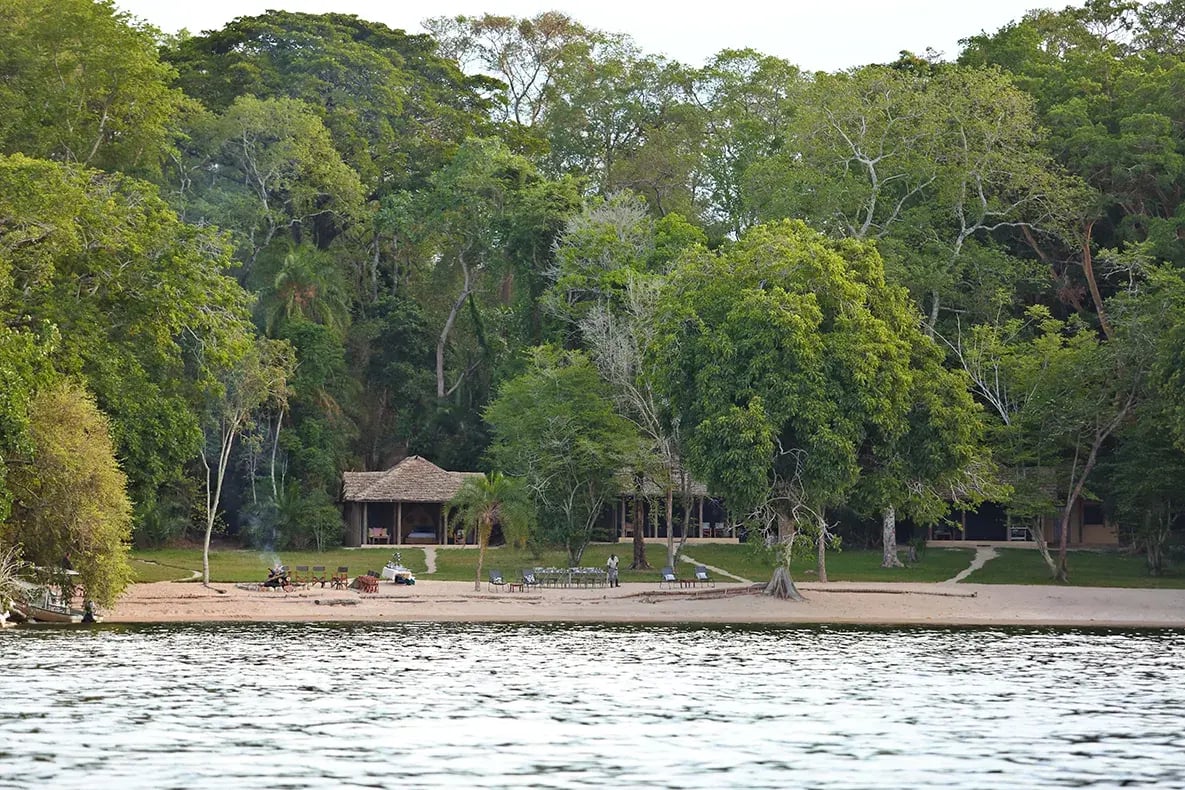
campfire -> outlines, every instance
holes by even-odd
[[[280,564],[277,564],[268,570],[267,579],[260,585],[265,588],[280,588],[287,589],[291,587],[290,573],[288,567]]]

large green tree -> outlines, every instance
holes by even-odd
[[[85,391],[65,380],[42,389],[30,403],[30,452],[13,466],[10,483],[15,496],[11,518],[0,523],[0,547],[20,545],[24,560],[45,568],[57,568],[67,554],[88,599],[109,607],[133,578],[126,553],[131,536],[132,506],[127,494],[127,480],[117,461],[108,421]]]
[[[494,469],[522,479],[534,502],[543,538],[566,548],[570,565],[578,565],[596,524],[613,495],[618,494],[618,473],[629,466],[639,448],[634,426],[615,413],[606,385],[591,362],[581,353],[540,346],[531,354],[531,366],[525,373],[504,383],[484,414],[493,431],[493,443],[487,454]]]
[[[684,432],[690,468],[734,510],[775,531],[783,552],[768,591],[781,596],[798,597],[789,574],[790,548],[803,527],[818,536],[821,547],[827,533],[826,509],[839,504],[859,479],[861,449],[904,432],[911,390],[910,343],[901,330],[912,322],[901,290],[885,285],[881,259],[872,246],[851,240],[832,241],[796,221],[755,227],[723,255],[693,254],[676,269],[664,294],[659,329],[653,354],[654,380]]]
[[[487,80],[463,76],[455,63],[437,55],[435,42],[428,36],[411,34],[345,14],[312,14],[273,11],[257,16],[242,16],[218,30],[180,40],[165,56],[179,71],[178,85],[214,112],[223,113],[242,97],[298,100],[317,110],[343,160],[358,173],[371,195],[380,196],[391,190],[420,184],[448,156],[457,142],[482,128],[486,106],[479,89]]]
[[[0,153],[22,153],[39,158],[147,175],[158,173],[173,143],[185,97],[170,85],[175,72],[159,58],[155,31],[117,11],[112,0],[3,0],[0,4],[0,92]]]
[[[132,178],[17,156],[0,158],[0,247],[8,281],[0,280],[0,313],[11,330],[54,336],[50,360],[56,370],[81,379],[111,421],[119,457],[125,462],[134,501],[142,505],[152,502],[159,488],[182,477],[184,465],[195,457],[201,444],[196,406],[230,340],[250,331],[246,293],[224,273],[230,264],[229,247],[217,232],[182,224],[150,185]]]

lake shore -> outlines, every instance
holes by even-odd
[[[133,585],[103,619],[107,623],[331,621],[386,622],[421,621],[460,622],[549,622],[817,624],[1132,627],[1185,628],[1185,590],[1165,590],[937,583],[800,583],[806,602],[783,601],[746,593],[748,585],[719,583],[716,587],[661,590],[652,585],[629,584],[613,589],[537,589],[521,592],[474,590],[471,582],[422,581],[412,587],[383,582],[377,594],[361,594],[354,590],[302,589],[288,593],[245,589],[228,583],[206,588],[197,583],[163,582]]]

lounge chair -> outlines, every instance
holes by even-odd
[[[523,585],[528,588],[541,586],[540,582],[536,577],[534,571],[530,569],[524,569],[521,573]]]
[[[707,586],[715,586],[715,581],[710,576],[705,565],[697,565],[694,570],[695,582]]]
[[[348,566],[339,566],[336,573],[334,573],[330,580],[333,589],[346,589],[349,583],[348,570]]]
[[[488,572],[488,577],[487,590],[497,588],[502,590],[506,589],[507,583],[499,570],[490,569]]]
[[[659,584],[660,588],[665,584],[673,588],[679,581],[671,566],[664,566],[660,573],[660,580]]]
[[[314,584],[319,584],[323,589],[327,582],[326,566],[312,566],[312,572],[308,579],[308,583],[311,587]]]

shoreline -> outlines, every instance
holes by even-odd
[[[995,585],[831,582],[798,584],[806,602],[783,601],[745,592],[751,585],[720,583],[715,587],[667,591],[636,583],[612,589],[547,589],[518,592],[474,590],[471,582],[422,581],[412,587],[383,582],[377,594],[363,595],[354,590],[304,589],[289,593],[244,590],[227,583],[206,588],[193,582],[159,582],[134,585],[103,618],[104,623],[324,622],[464,622],[667,624],[695,623],[772,625],[817,624],[888,626],[983,626],[1129,628],[1185,628],[1185,590]]]

